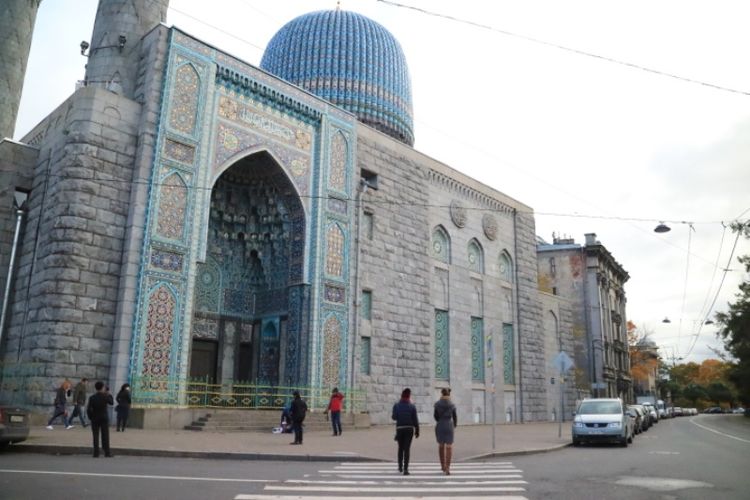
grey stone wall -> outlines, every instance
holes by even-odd
[[[5,137],[12,138],[14,133],[18,109],[20,102],[22,89],[37,11],[41,0],[3,0],[0,4],[0,139]]]
[[[536,237],[533,213],[518,211],[515,220],[517,250],[516,254],[518,330],[520,352],[519,357],[521,404],[523,421],[539,421],[548,420],[546,411],[547,389],[544,378],[545,371],[544,338],[541,322],[542,316],[538,293]]]
[[[86,377],[105,380],[108,376],[125,228],[127,220],[140,105],[109,92],[95,88],[83,88],[78,91],[42,125],[44,132],[34,130],[29,138],[39,140],[43,133],[30,201],[29,214],[6,349],[6,357],[20,348],[20,362],[38,365],[44,368],[27,394],[27,403],[34,405],[49,404],[49,392],[63,378]]]
[[[14,207],[14,194],[16,189],[31,191],[33,169],[38,153],[37,148],[28,146],[8,140],[0,140],[0,305],[5,299],[5,293],[13,242],[17,223],[17,216]],[[2,342],[0,338],[0,352],[2,352]],[[23,231],[24,224],[22,219],[21,231]]]
[[[371,356],[372,362],[370,376],[359,373],[359,362],[355,362],[356,382],[367,394],[367,407],[374,423],[389,424],[392,405],[397,401],[403,388],[410,387],[413,392],[413,398],[421,412],[432,405],[430,344],[431,309],[429,305],[428,284],[429,271],[427,258],[428,224],[425,206],[428,202],[424,171],[417,162],[413,150],[371,129],[361,126],[358,130],[357,159],[358,168],[366,168],[378,175],[379,189],[367,191],[363,196],[363,206],[373,212],[374,227],[372,240],[363,239],[360,258],[360,289],[372,289]]]

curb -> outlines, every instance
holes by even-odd
[[[162,450],[139,449],[133,448],[111,448],[113,455],[173,458],[186,458],[261,461],[285,461],[308,462],[338,462],[342,461],[359,462],[388,462],[385,460],[357,455],[302,455],[268,454],[253,452],[245,453]],[[92,447],[82,446],[48,445],[23,444],[13,446],[9,449],[16,452],[61,455],[92,455]]]
[[[544,448],[525,450],[519,450],[503,452],[490,452],[465,458],[460,461],[463,462],[493,458],[513,456],[519,456],[536,454],[547,453],[561,450],[571,446],[571,443],[566,443],[560,445]]]

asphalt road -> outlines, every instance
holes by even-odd
[[[136,499],[307,500],[329,498],[365,499],[370,498],[428,499],[433,498],[491,498],[500,500],[543,499],[745,499],[750,498],[750,472],[747,459],[750,448],[750,419],[728,415],[702,415],[664,421],[637,437],[628,448],[605,445],[584,446],[543,454],[494,459],[490,461],[454,464],[452,476],[442,476],[436,463],[416,463],[411,465],[411,476],[405,477],[397,474],[393,463],[365,463],[275,462],[122,457],[93,459],[87,456],[55,456],[12,453],[0,453],[0,499]]]
[[[681,417],[662,421],[647,431],[635,437],[634,443],[627,448],[608,445],[586,445],[576,448],[570,447],[555,453],[514,458],[515,465],[522,470],[529,485],[526,497],[532,499],[552,498],[557,499],[660,499],[750,499],[750,461],[750,419],[737,415],[699,415],[694,417]]]

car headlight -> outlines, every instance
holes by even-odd
[[[577,428],[581,428],[585,427],[585,424],[582,422],[574,422],[573,426]]]
[[[621,426],[621,422],[613,422],[608,424],[608,427],[613,428],[620,428]]]

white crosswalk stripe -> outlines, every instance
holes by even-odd
[[[306,474],[304,479],[288,479],[282,482],[264,485],[263,494],[242,494],[235,496],[235,500],[319,500],[331,498],[350,498],[354,500],[444,500],[448,499],[463,500],[486,498],[502,500],[528,500],[523,494],[528,483],[523,478],[522,471],[514,467],[512,462],[463,463],[451,465],[451,475],[444,475],[437,463],[412,463],[409,467],[410,476],[404,476],[397,472],[395,463],[342,463],[319,470],[315,477]]]

